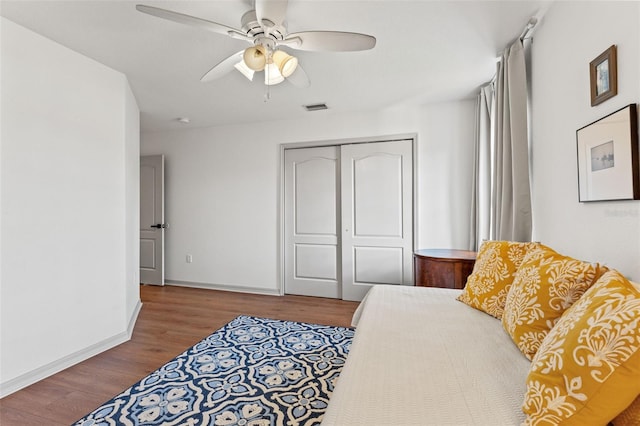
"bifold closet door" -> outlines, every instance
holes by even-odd
[[[413,284],[412,269],[413,235],[413,173],[412,140],[343,145],[341,151],[341,209],[342,299],[347,300],[361,300],[372,285],[382,284],[409,285]]]
[[[291,294],[361,300],[372,285],[381,284],[411,285],[413,237],[412,219],[413,201],[412,140],[353,144],[337,146],[291,149],[285,150],[285,292]]]
[[[339,173],[338,160],[338,146],[322,147],[285,150],[285,293],[332,298],[341,298],[338,235],[338,177]]]

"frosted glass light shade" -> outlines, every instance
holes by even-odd
[[[294,57],[281,50],[277,50],[272,54],[273,61],[277,66],[282,76],[289,77],[295,70],[297,68],[298,62],[297,58]]]
[[[234,66],[237,70],[243,74],[248,80],[252,81],[255,71],[254,71],[248,67],[244,61],[240,61],[235,65]]]
[[[243,54],[243,59],[248,68],[254,71],[261,71],[264,69],[267,62],[267,57],[265,49],[263,46],[257,45],[259,46],[253,46],[246,49]]]
[[[275,85],[280,83],[284,81],[284,76],[280,72],[277,66],[273,63],[269,63],[265,68],[265,85]]]

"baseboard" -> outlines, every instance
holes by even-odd
[[[0,384],[0,399],[59,372],[127,341],[131,338],[136,321],[142,306],[141,302],[139,299],[130,318],[126,330],[111,337],[103,340],[88,347],[68,355],[60,359],[47,364],[43,366]]]
[[[279,296],[281,295],[280,290],[272,290],[254,287],[219,284],[207,283],[178,280],[170,280],[168,279],[164,281],[168,285],[184,287],[189,287],[207,289],[226,291],[245,293]]]
[[[135,307],[129,319],[129,320],[126,332],[128,337],[127,341],[128,339],[129,341],[131,337],[140,312],[142,307],[142,303],[140,299],[138,299]]]

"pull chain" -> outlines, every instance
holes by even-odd
[[[265,83],[264,104],[270,100],[271,96],[270,85],[269,85]],[[268,73],[268,69],[265,69],[265,74]]]
[[[272,50],[267,46],[266,52],[267,56],[266,65],[264,70],[265,74],[265,88],[264,101],[265,103],[269,101],[271,97],[270,84],[267,84],[271,81],[270,78],[270,72],[271,68],[269,65],[272,61]]]

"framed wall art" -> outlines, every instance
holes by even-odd
[[[617,50],[616,45],[612,45],[590,63],[590,84],[591,106],[597,105],[616,95],[617,91]]]
[[[638,132],[638,121],[637,108],[635,104],[631,104],[602,118],[576,131],[577,145],[578,175],[579,202],[622,200],[640,200],[640,166]]]

